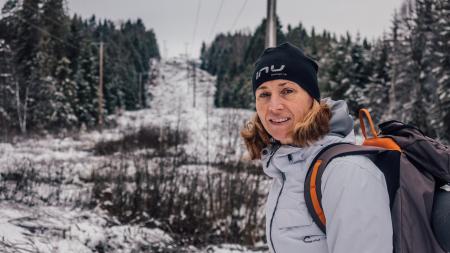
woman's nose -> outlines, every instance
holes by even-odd
[[[280,98],[276,96],[272,96],[269,103],[269,110],[272,111],[280,110],[284,108],[282,102]]]

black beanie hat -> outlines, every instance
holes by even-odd
[[[278,79],[283,79],[292,81],[296,83],[306,91],[308,92],[310,96],[320,102],[320,91],[319,91],[317,78],[318,66],[316,62],[304,54],[301,49],[298,48],[289,43],[283,43],[276,47],[269,48],[265,49],[261,56],[258,59],[255,64],[255,68],[252,79],[253,89],[254,96],[258,87],[265,82]]]

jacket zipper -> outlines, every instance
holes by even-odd
[[[282,172],[281,171],[282,177],[282,185],[279,193],[277,198],[273,213],[271,219],[270,223],[270,227],[269,234],[272,247],[274,253],[276,253],[276,252],[273,241],[272,236],[272,226],[274,217],[278,204],[279,199],[283,190],[285,182],[285,174]]]
[[[271,243],[272,248],[274,252],[275,253],[276,253],[273,242],[272,237],[272,228],[273,220],[280,196],[284,187],[285,176],[283,172],[281,172],[282,176],[282,185],[279,193],[277,197],[276,203],[274,209],[271,219],[270,224],[269,235]],[[267,169],[268,168],[271,160],[274,155],[276,152],[281,146],[281,144],[277,142],[273,141],[271,141],[275,146],[272,152],[271,153],[269,158],[266,164]]]
[[[281,146],[281,144],[275,142],[274,146],[275,146],[272,152],[271,153],[269,158],[266,164],[266,167],[268,167],[272,158],[276,152]]]

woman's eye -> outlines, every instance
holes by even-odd
[[[284,89],[283,91],[282,89],[282,94],[288,94],[293,92],[293,90],[291,89]]]
[[[258,96],[261,97],[266,97],[270,95],[269,93],[265,92],[262,93]]]

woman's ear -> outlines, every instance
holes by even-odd
[[[315,102],[314,100],[315,99],[311,97],[311,105],[309,109],[312,110]],[[319,103],[320,105],[320,102]]]

